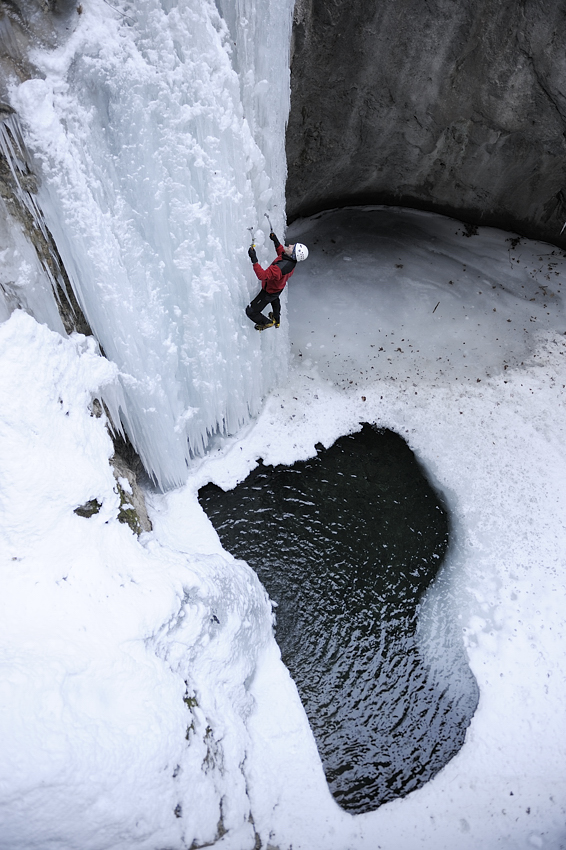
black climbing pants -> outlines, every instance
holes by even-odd
[[[269,324],[269,319],[262,314],[263,309],[269,304],[271,304],[275,321],[279,323],[280,319],[281,309],[279,294],[271,294],[262,289],[246,308],[246,315],[256,324]]]

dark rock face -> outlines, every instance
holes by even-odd
[[[502,227],[565,246],[566,234],[559,235],[566,218],[566,0],[297,0],[292,51],[292,97],[287,139],[288,167],[287,201],[289,218],[351,203],[386,203],[436,210],[476,223]]]

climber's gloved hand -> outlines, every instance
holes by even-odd
[[[252,246],[248,249],[248,254],[253,264],[257,263],[258,262],[257,257],[257,255],[254,247]]]
[[[274,232],[272,231],[269,235],[269,237],[277,248],[280,244],[278,238]]]

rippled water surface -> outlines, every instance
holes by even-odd
[[[316,739],[331,792],[342,807],[354,813],[369,811],[424,784],[458,751],[477,702],[477,688],[460,646],[441,634],[435,650],[426,649],[416,630],[422,595],[437,575],[448,545],[448,516],[405,442],[398,435],[365,425],[361,433],[341,438],[328,451],[320,447],[317,457],[290,467],[259,467],[232,491],[226,492],[211,484],[201,489],[199,499],[219,534],[224,548],[248,562],[256,571],[277,607],[276,635],[284,661],[294,678]]]

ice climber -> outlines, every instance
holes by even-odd
[[[257,278],[261,281],[262,287],[259,293],[246,308],[246,314],[255,324],[255,329],[261,331],[273,326],[278,328],[280,324],[281,305],[279,296],[285,287],[288,280],[293,273],[297,262],[304,260],[308,257],[308,250],[305,245],[298,243],[283,247],[273,231],[268,235],[273,242],[277,252],[277,258],[265,269],[258,263],[255,248],[253,244],[248,251]],[[263,315],[262,310],[269,304],[273,307],[268,319]]]

